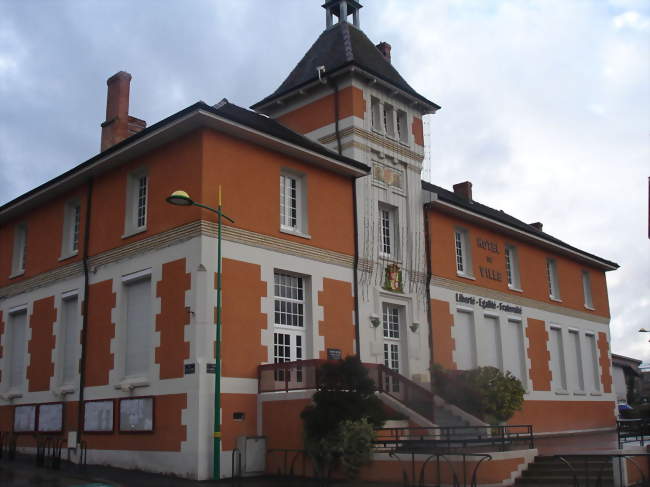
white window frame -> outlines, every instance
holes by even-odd
[[[311,238],[308,232],[307,209],[307,179],[305,175],[289,170],[282,170],[280,176],[280,206],[279,210],[280,222],[280,231],[286,233],[306,238]],[[292,197],[287,191],[287,183],[294,180],[296,193],[295,198],[295,222],[291,221],[293,216],[288,212],[294,208],[286,205]]]
[[[585,389],[590,391],[590,394],[596,396],[602,395],[601,387],[601,374],[599,360],[599,354],[597,338],[597,333],[589,331],[585,333],[585,341],[591,357],[589,359],[583,356],[583,360],[587,360],[591,363],[587,364],[593,369],[593,383],[589,384],[585,384]]]
[[[590,310],[594,310],[593,298],[592,291],[592,286],[590,274],[588,270],[582,270],[581,274],[582,278],[583,293],[584,299],[584,307]]]
[[[11,308],[7,314],[4,347],[5,353],[3,359],[3,372],[2,376],[3,380],[6,399],[19,398],[27,391],[27,360],[29,335],[29,311],[27,305],[22,305]],[[16,316],[24,313],[24,319],[23,342],[21,346],[24,376],[23,376],[20,384],[13,384],[14,366],[14,360],[17,349],[14,345],[15,335],[15,322]]]
[[[371,96],[371,126],[372,130],[376,132],[383,133],[383,113],[381,104],[380,99],[374,96]]]
[[[79,200],[73,200],[66,203],[64,209],[63,229],[62,233],[61,254],[59,261],[76,255],[78,255],[80,245],[81,207]]]
[[[125,215],[125,233],[122,238],[146,231],[148,219],[148,202],[150,190],[150,181],[146,168],[141,168],[129,174],[127,178],[126,212]],[[144,180],[144,198],[141,193],[142,185]]]
[[[123,326],[118,326],[119,339],[121,356],[118,362],[119,366],[118,378],[120,379],[120,383],[116,385],[116,388],[130,388],[147,386],[150,384],[153,366],[155,331],[155,290],[156,286],[153,277],[151,267],[122,276],[120,293],[118,306],[121,308],[120,315],[120,320]],[[138,375],[127,375],[126,367],[128,350],[127,349],[127,343],[129,339],[128,327],[129,327],[127,310],[128,308],[128,286],[142,280],[146,280],[150,281],[150,301],[151,313],[149,321],[149,346],[142,352],[147,355],[147,366],[143,373]]]
[[[393,139],[396,137],[395,118],[395,110],[393,105],[383,102],[383,108],[382,113],[384,129],[386,136]]]
[[[379,204],[379,254],[381,257],[396,260],[399,258],[399,222],[397,208],[382,204]]]
[[[78,371],[80,347],[76,345],[79,344],[81,329],[80,295],[78,290],[74,290],[63,293],[60,300],[60,307],[57,313],[58,319],[58,329],[56,338],[57,348],[57,382],[59,386],[59,392],[64,393],[72,393],[75,389],[75,383],[78,377]],[[65,376],[66,370],[66,361],[70,356],[77,364],[77,371],[71,382],[67,382]],[[71,321],[69,316],[63,312],[64,302],[68,302],[73,300],[76,301],[75,314],[74,319],[77,321]],[[73,333],[72,342],[75,346],[69,350],[67,346]],[[74,323],[77,326],[72,327],[70,323]]]
[[[552,258],[547,258],[546,265],[547,282],[549,293],[549,299],[556,301],[561,301],[561,299],[559,283],[557,267],[557,261]]]
[[[472,269],[472,260],[470,243],[469,238],[469,231],[464,228],[456,227],[454,230],[454,252],[457,275],[469,278],[474,279],[474,275]]]
[[[26,265],[27,251],[28,228],[26,223],[22,222],[17,224],[14,228],[14,237],[12,257],[11,277],[15,277],[24,274]]]
[[[408,116],[406,111],[397,108],[396,113],[396,123],[397,137],[400,143],[408,145],[409,141],[408,120]]]
[[[520,273],[519,258],[516,246],[509,244],[505,244],[504,255],[506,267],[506,275],[509,289],[517,291],[522,291]]]
[[[560,325],[551,324],[548,329],[550,338],[556,330],[558,332],[559,340],[559,346],[557,352],[559,363],[558,365],[560,374],[554,390],[556,394],[563,395],[568,394],[568,378],[566,360],[566,342],[563,329]],[[553,357],[551,353],[550,358],[551,371],[553,374]],[[557,383],[559,383],[559,387],[557,387]]]

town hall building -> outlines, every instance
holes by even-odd
[[[248,110],[223,100],[213,106],[200,101],[151,126],[129,114],[130,75],[122,71],[109,78],[106,119],[101,125],[101,150],[96,156],[0,207],[0,431],[15,435],[19,448],[34,448],[36,434],[64,438],[73,458],[83,443],[90,462],[168,473],[195,479],[210,478],[217,457],[222,478],[229,476],[233,450],[244,451],[246,473],[263,472],[268,449],[302,449],[301,410],[308,404],[316,386],[313,370],[318,361],[358,355],[376,381],[385,406],[408,418],[410,425],[429,427],[454,414],[460,425],[486,424],[446,402],[432,385],[433,366],[459,371],[490,365],[517,376],[526,391],[523,408],[509,422],[532,425],[536,434],[600,431],[615,427],[606,273],[619,266],[546,234],[541,223],[528,224],[473,200],[472,184],[461,175],[451,191],[422,180],[424,152],[423,116],[434,115],[440,106],[416,92],[391,64],[391,45],[372,42],[361,29],[361,4],[354,0],[330,0],[325,3],[325,29],[280,86]],[[215,327],[218,303],[218,277],[221,281],[220,451],[214,452],[215,384]],[[195,202],[214,207],[224,202],[221,233],[214,214],[200,206],[170,206],[165,199],[180,189]],[[510,482],[513,458],[525,464],[530,454],[504,458],[502,484]],[[217,237],[221,237],[222,273],[218,276]],[[431,402],[413,402],[415,393]]]

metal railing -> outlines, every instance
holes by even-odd
[[[271,392],[317,389],[320,385],[318,369],[326,360],[309,360],[259,365],[258,370],[258,389],[260,393]],[[363,363],[370,377],[374,381],[378,391],[384,393],[401,402],[414,411],[433,422],[434,418],[434,398],[433,393],[382,364],[375,364]]]
[[[452,451],[472,447],[489,446],[496,447],[501,451],[507,451],[511,446],[525,444],[529,448],[534,448],[534,437],[532,425],[489,425],[485,426],[424,427],[406,428],[384,428],[376,429],[375,448],[380,451],[419,451],[423,453],[430,453],[436,451]]]
[[[16,456],[16,437],[14,433],[8,432],[0,432],[0,459],[5,458],[9,460],[14,460]]]
[[[614,460],[618,461],[618,479],[613,483],[616,485],[632,485],[624,482],[624,469],[622,463],[626,461],[629,466],[631,464],[639,475],[641,482],[633,485],[648,487],[650,483],[644,471],[636,460],[639,458],[645,458],[647,463],[650,458],[650,454],[646,453],[632,454],[634,453],[622,454],[616,454],[605,453],[601,454],[578,454],[556,455],[554,457],[565,465],[570,469],[574,487],[600,487],[615,479],[613,478],[614,472],[609,468],[613,466]]]
[[[432,392],[403,376],[397,372],[381,364],[363,364],[368,371],[370,377],[374,380],[379,392],[384,393],[404,404],[411,409],[432,422],[434,421],[434,396]]]
[[[623,419],[617,421],[617,432],[619,449],[621,449],[625,443],[640,443],[641,446],[645,446],[645,444],[650,444],[650,419]]]
[[[437,485],[450,485],[454,487],[477,487],[477,473],[484,461],[489,461],[493,458],[490,454],[472,453],[461,453],[456,455],[460,460],[449,458],[449,455],[441,453],[432,453],[421,463],[418,475],[416,463],[422,461],[414,456],[422,452],[415,451],[401,452],[410,456],[410,462],[401,459],[397,452],[390,452],[389,457],[397,459],[402,470],[403,482],[403,487],[420,487],[431,484],[430,482],[425,484],[427,468],[429,466]],[[448,473],[443,481],[443,470]]]

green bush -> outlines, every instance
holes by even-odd
[[[352,477],[356,475],[360,466],[370,459],[374,437],[374,428],[382,425],[385,419],[384,413],[381,403],[375,394],[376,386],[357,357],[348,357],[344,360],[324,363],[319,369],[319,388],[313,397],[313,404],[305,408],[301,414],[303,420],[305,436],[304,441],[305,449],[313,460],[315,468],[320,478],[327,478],[332,470],[340,464],[348,476]]]
[[[495,367],[480,367],[466,371],[447,371],[437,365],[434,369],[435,391],[447,401],[488,423],[499,423],[504,422],[511,418],[517,410],[521,410],[525,391],[520,381],[509,372],[503,373]]]

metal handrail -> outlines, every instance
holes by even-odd
[[[618,485],[623,485],[623,473],[620,464],[621,460],[629,461],[636,468],[642,479],[641,486],[648,486],[650,484],[643,470],[632,457],[640,457],[650,459],[650,453],[627,453],[623,454],[603,453],[602,454],[594,453],[592,454],[571,454],[555,455],[554,457],[569,467],[572,472],[573,476],[574,487],[581,487],[580,480],[578,473],[569,459],[579,460],[583,460],[585,464],[584,487],[590,487],[589,476],[589,467],[588,463],[590,460],[607,459],[618,459],[619,463],[619,481]],[[606,464],[602,463],[598,472],[595,483],[595,487],[601,487]]]
[[[426,468],[435,457],[436,464],[437,480],[437,485],[441,485],[441,458],[448,466],[452,475],[452,487],[477,487],[477,474],[479,469],[483,462],[492,460],[492,456],[488,454],[474,453],[462,453],[458,454],[462,459],[462,485],[458,473],[453,465],[459,462],[453,462],[446,454],[438,452],[431,454],[426,458],[420,467],[419,475],[416,476],[416,460],[415,455],[422,453],[418,451],[401,452],[411,456],[410,465],[411,474],[409,477],[407,463],[401,459],[396,452],[390,452],[389,456],[396,459],[399,465],[402,470],[403,482],[404,487],[424,487],[426,478]],[[474,466],[470,479],[470,483],[468,485],[467,470],[468,458],[470,462],[478,460]]]
[[[619,449],[621,449],[625,443],[639,442],[641,446],[645,446],[646,442],[650,444],[650,419],[622,419],[617,421],[617,433]]]
[[[406,448],[414,444],[421,443],[418,447],[422,452],[427,452],[434,448],[445,448],[448,452],[454,448],[464,448],[481,444],[498,445],[501,451],[505,451],[512,444],[516,442],[527,442],[529,447],[534,449],[534,434],[532,425],[488,425],[484,426],[460,426],[426,427],[380,428],[376,429],[375,445],[386,450],[393,451]]]
[[[289,362],[258,365],[258,392],[283,392],[318,389],[322,385],[318,372],[320,366],[329,361],[320,359],[312,359]],[[434,393],[382,364],[361,363],[375,383],[378,392],[384,393],[399,401],[429,420],[434,422]]]

